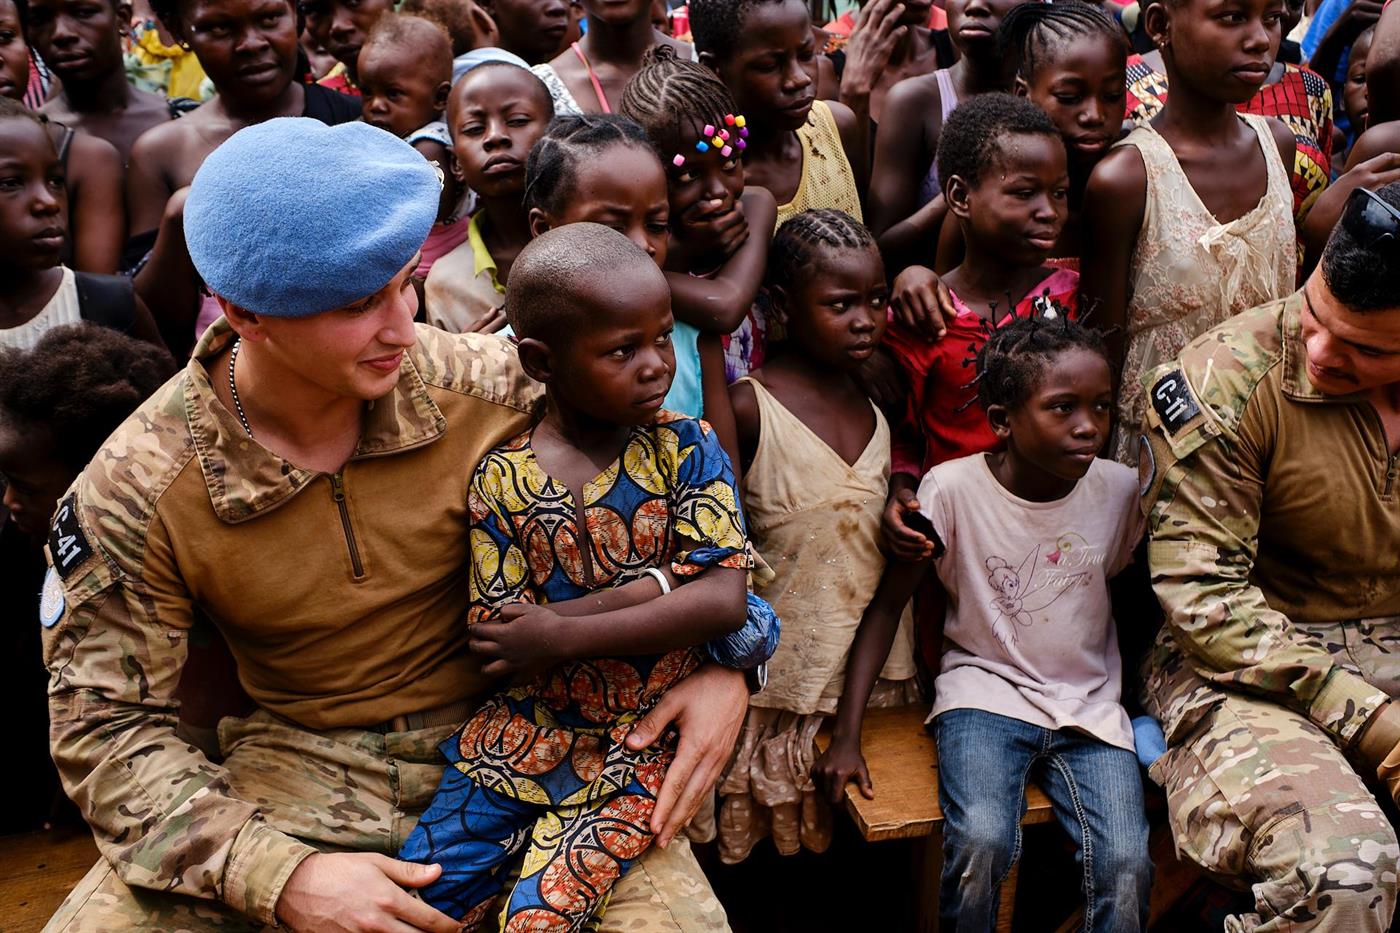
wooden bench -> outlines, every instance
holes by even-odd
[[[922,856],[921,884],[917,914],[919,933],[931,933],[938,929],[938,879],[941,873],[943,815],[937,795],[937,756],[934,740],[924,727],[927,710],[923,705],[868,710],[862,731],[862,750],[875,792],[874,800],[865,798],[854,783],[846,787],[845,806],[866,842],[928,837]],[[1029,784],[1022,826],[1051,822],[1054,818],[1051,802],[1040,788]],[[1010,931],[1019,866],[1015,866],[1002,884],[996,931]],[[831,739],[825,730],[817,736],[818,746],[824,750]]]
[[[0,928],[10,933],[36,933],[41,930],[69,892],[97,861],[98,853],[90,832],[86,826],[0,837]]]

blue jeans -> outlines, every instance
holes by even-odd
[[[1020,820],[1025,808],[1026,781],[1034,778],[1052,802],[1055,816],[1077,845],[1086,902],[1085,929],[1096,932],[1145,930],[1152,873],[1140,774],[1135,754],[1075,731],[1045,729],[1019,720],[971,708],[943,712],[934,722],[939,758],[939,796],[944,815],[944,861],[940,892],[940,929],[946,931],[991,931],[995,924],[1000,886],[1020,855],[1022,840]]]

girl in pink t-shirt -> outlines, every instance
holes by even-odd
[[[1080,847],[1088,930],[1135,931],[1145,927],[1151,874],[1140,777],[1129,718],[1120,702],[1121,667],[1107,581],[1128,563],[1141,531],[1135,475],[1128,468],[1096,457],[1108,436],[1114,386],[1101,336],[1055,311],[997,327],[976,356],[978,398],[1003,449],[945,461],[926,473],[918,492],[920,510],[913,519],[935,543],[932,561],[944,602],[943,650],[930,718],[939,749],[939,799],[946,819],[939,914],[949,929],[991,929],[996,916],[998,890],[1020,853],[1019,825],[1027,780],[1035,780],[1052,800],[1057,818]],[[874,793],[860,749],[860,729],[869,692],[891,644],[902,608],[930,565],[890,563],[856,635],[830,748],[813,767],[813,776],[835,802],[854,779],[868,798]]]

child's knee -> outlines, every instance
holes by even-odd
[[[981,876],[999,882],[1017,856],[1019,843],[1017,827],[1014,821],[1008,826],[1006,815],[990,807],[973,807],[964,812],[956,821],[949,819],[945,825],[945,864],[957,864],[965,880],[972,881]]]

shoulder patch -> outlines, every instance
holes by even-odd
[[[1201,413],[1201,409],[1181,369],[1177,368],[1170,371],[1156,380],[1150,391],[1150,401],[1163,426],[1169,434],[1174,435]]]
[[[41,625],[45,628],[51,628],[62,618],[65,607],[65,601],[61,582],[59,576],[54,568],[50,567],[46,573],[41,593],[40,604],[40,617]]]
[[[1149,437],[1145,434],[1139,434],[1138,471],[1139,497],[1146,496],[1155,483],[1157,472],[1156,460]]]
[[[76,493],[71,492],[60,504],[55,514],[48,543],[48,547],[53,569],[65,580],[75,570],[93,556],[95,552],[86,537],[77,514]]]

